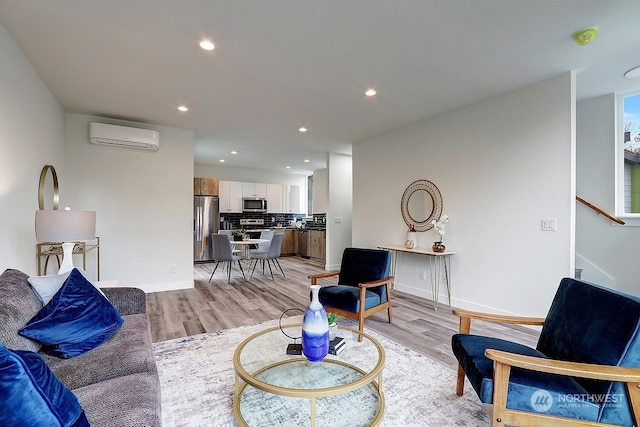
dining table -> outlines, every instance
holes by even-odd
[[[263,239],[258,238],[254,239],[248,239],[235,241],[231,241],[232,246],[241,250],[241,255],[246,258],[248,258],[248,256],[250,245],[257,245],[263,243],[269,242],[269,239]]]

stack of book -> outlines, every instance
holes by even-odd
[[[345,349],[346,345],[346,341],[341,337],[335,337],[333,340],[329,341],[329,354],[336,355],[337,355]]]

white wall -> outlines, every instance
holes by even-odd
[[[446,113],[354,145],[353,152],[353,242],[355,246],[372,247],[382,244],[402,244],[406,238],[407,228],[401,217],[400,200],[406,186],[418,179],[431,180],[443,195],[443,211],[450,219],[444,242],[448,249],[458,252],[452,259],[452,305],[471,308],[528,315],[544,315],[562,277],[573,275],[574,264],[575,168],[575,86],[573,73],[566,74]],[[423,276],[428,269],[425,257],[407,254],[399,257],[396,278],[397,289],[430,298],[431,285]],[[433,231],[419,233],[418,242],[419,247],[430,247],[436,236]],[[556,218],[557,232],[541,231],[541,218]],[[441,285],[439,301],[446,304],[445,291]]]
[[[186,130],[77,114],[67,114],[66,126],[67,132],[66,156],[69,167],[68,178],[61,185],[71,198],[69,202],[74,210],[95,210],[97,217],[97,234],[101,239],[101,280],[118,280],[119,286],[136,286],[148,291],[154,291],[193,287],[193,225],[192,221],[193,203],[193,132]],[[89,125],[91,121],[157,130],[160,134],[160,149],[156,152],[93,145],[89,143]]]
[[[54,165],[60,179],[65,179],[66,173],[64,154],[64,111],[29,63],[5,29],[0,26],[0,105],[0,209],[2,216],[0,223],[0,273],[8,268],[15,268],[33,276],[37,273],[34,222],[35,212],[38,208],[38,188],[40,172],[45,164]],[[68,194],[63,192],[60,197],[63,204]],[[45,206],[51,209],[52,202]]]
[[[640,295],[640,289],[638,255],[640,251],[640,227],[632,220],[625,226],[618,226],[583,205],[578,204],[576,214],[576,251],[578,255],[577,267],[584,268],[582,279],[593,281],[636,295]],[[616,114],[616,96],[612,94],[577,103],[577,195],[614,215],[615,209]]]
[[[352,156],[329,152],[328,157],[328,196],[326,216],[326,253],[325,270],[332,270],[340,268],[343,252],[346,247],[352,246],[352,232],[353,198],[352,183],[353,179],[352,164]]]

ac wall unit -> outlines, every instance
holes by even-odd
[[[157,151],[159,148],[159,132],[151,130],[114,125],[92,122],[89,131],[90,134],[89,139],[92,144],[138,149],[150,151]]]

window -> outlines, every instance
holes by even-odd
[[[623,209],[624,214],[640,214],[640,92],[622,97],[623,119],[623,127],[622,138],[623,144],[624,170],[623,180],[624,184],[623,189],[624,196]]]

